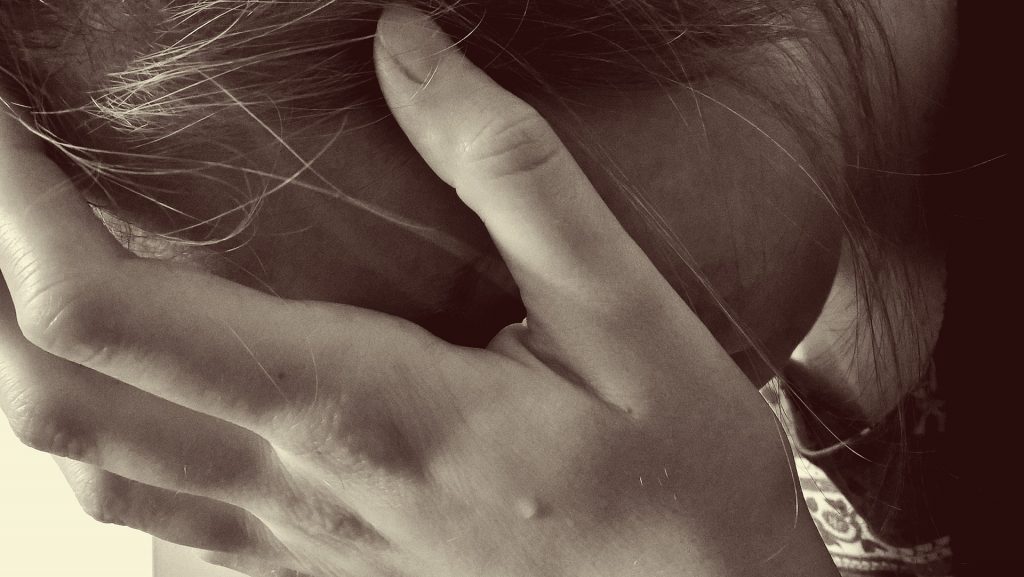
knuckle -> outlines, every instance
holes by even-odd
[[[101,523],[128,526],[133,526],[134,520],[135,506],[131,497],[130,482],[103,471],[96,471],[84,477],[73,487],[81,507],[85,513],[95,520]]]
[[[95,446],[85,427],[62,407],[44,404],[24,404],[21,408],[12,410],[8,416],[12,430],[22,443],[34,449],[79,461],[95,461]]]
[[[21,332],[29,342],[50,353],[70,360],[85,362],[102,351],[111,341],[113,314],[108,314],[112,307],[102,287],[92,286],[96,283],[83,283],[66,280],[35,289],[27,298],[22,300],[18,309],[18,321]]]
[[[301,411],[280,415],[273,428],[272,458],[281,459],[297,458],[309,462],[329,465],[331,469],[353,475],[366,475],[410,473],[416,468],[416,459],[408,439],[396,422],[396,413],[408,404],[408,400],[390,392],[383,394],[381,389],[375,386],[356,385],[331,392],[330,400],[312,405]],[[410,383],[410,388],[417,388],[412,379],[423,379],[423,375],[415,372],[404,363],[388,361],[378,367],[379,374],[372,382],[386,383],[401,382]]]
[[[280,438],[276,443],[277,449],[289,455],[319,462],[329,462],[332,467],[350,474],[355,474],[391,468],[390,465],[398,462],[397,447],[391,428],[381,423],[375,409],[364,406],[361,412],[350,408],[317,415],[312,420],[299,428],[302,432],[290,438]]]
[[[538,173],[562,159],[566,150],[549,124],[535,109],[523,103],[517,103],[512,109],[489,115],[490,120],[474,135],[461,145],[462,158],[467,164],[475,167],[488,177],[497,178]]]
[[[370,525],[363,521],[359,516],[340,504],[335,498],[303,492],[304,493],[291,492],[286,496],[279,496],[267,514],[278,522],[296,529],[307,536],[322,542],[332,543],[340,548],[348,548],[354,546],[380,547],[385,545],[387,540]]]

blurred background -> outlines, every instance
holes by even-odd
[[[83,512],[51,456],[25,447],[16,439],[5,418],[0,418],[0,577],[153,577],[153,540],[148,535],[118,526],[99,524]],[[160,577],[177,577],[177,573],[170,575]]]

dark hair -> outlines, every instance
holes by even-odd
[[[288,139],[334,124],[354,109],[385,113],[372,68],[372,39],[383,0],[357,0],[268,2],[208,0],[49,2],[9,0],[0,5],[3,79],[17,102],[29,107],[34,128],[52,144],[53,155],[98,205],[144,226],[189,242],[218,243],[241,233],[264,197],[286,182],[334,193],[326,182],[267,172],[231,144],[246,130],[270,131],[278,136],[262,145],[288,152]],[[920,240],[920,229],[907,221],[916,203],[914,191],[862,166],[906,170],[896,74],[885,34],[868,0],[552,0],[415,0],[408,2],[430,13],[476,63],[509,89],[529,97],[552,97],[571,109],[574,94],[587,90],[626,90],[686,86],[699,99],[711,99],[700,88],[710,81],[724,82],[755,97],[798,137],[798,148],[785,151],[840,217],[857,270],[860,296],[872,318],[874,353],[894,357],[894,310],[906,304],[908,279],[893,254]],[[216,182],[223,195],[204,199],[212,214],[190,214],[177,208],[175,199],[204,180]],[[663,237],[665,246],[685,262],[687,252],[640,195],[629,193],[631,203]],[[829,158],[823,142],[840,142],[844,158]],[[792,74],[763,74],[768,65],[785,66]],[[288,124],[295,134],[278,134],[270,127]],[[802,94],[797,103],[777,95]],[[210,146],[220,151],[211,161]]]

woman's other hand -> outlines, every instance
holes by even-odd
[[[504,329],[485,350],[455,347],[402,320],[349,306],[277,299],[178,264],[133,258],[112,239],[36,141],[7,117],[0,132],[0,268],[11,296],[0,317],[0,398],[14,428],[27,444],[58,456],[85,509],[101,520],[129,525],[169,540],[211,551],[210,559],[255,574],[280,568],[314,576],[765,575],[835,574],[799,497],[784,439],[770,410],[714,339],[618,224],[564,146],[536,112],[475,69],[427,18],[409,9],[388,8],[377,31],[376,64],[384,94],[399,123],[423,158],[483,220],[521,289],[529,320]]]

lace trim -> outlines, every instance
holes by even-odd
[[[802,490],[810,513],[837,567],[844,576],[893,572],[920,577],[945,577],[951,575],[952,553],[949,536],[945,536],[909,547],[899,547],[888,543],[873,532],[864,518],[860,516],[846,498],[831,481],[825,472],[803,457],[795,456],[795,463],[798,470]]]

